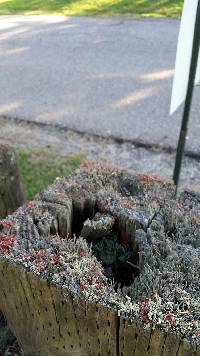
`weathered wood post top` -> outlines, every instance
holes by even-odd
[[[169,182],[143,175],[134,175],[109,168],[89,167],[82,168],[68,177],[59,179],[33,201],[28,202],[0,223],[0,306],[26,355],[42,356],[71,355],[95,356],[108,355],[124,356],[139,355],[179,355],[200,355],[199,347],[200,331],[200,295],[199,291],[200,261],[200,197],[192,192],[183,192],[178,201],[174,199],[174,186]]]

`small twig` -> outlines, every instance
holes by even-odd
[[[130,262],[128,261],[124,261],[129,264],[135,268],[139,270],[140,270],[139,267],[138,267]]]

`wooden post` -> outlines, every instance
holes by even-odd
[[[0,145],[0,218],[3,218],[17,209],[21,205],[22,205],[24,200],[22,188],[20,180],[19,170],[17,161],[16,156],[14,150],[7,145]]]
[[[14,212],[19,206],[23,204],[23,193],[20,178],[18,165],[16,157],[14,150],[7,145],[0,145],[0,218],[4,218],[10,213]],[[0,309],[0,353],[5,352],[6,346],[14,344],[15,338],[8,327],[5,319]]]

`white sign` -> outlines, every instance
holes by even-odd
[[[198,3],[198,0],[185,0],[183,10],[180,28],[178,43],[176,58],[175,68],[175,72],[173,84],[171,103],[170,114],[173,114],[177,109],[184,101],[186,97],[189,75],[192,53],[194,34],[195,23]],[[197,70],[195,83],[197,84],[200,80],[200,61],[199,59]]]

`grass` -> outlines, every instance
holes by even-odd
[[[15,14],[24,14],[28,15],[35,14],[58,14],[82,16],[84,15],[89,16],[119,16],[123,15],[130,16],[157,17],[171,17],[176,18],[180,16],[183,0],[0,0],[0,15]]]
[[[19,163],[20,171],[26,199],[29,200],[33,199],[34,196],[46,187],[53,182],[56,177],[66,175],[72,172],[76,168],[80,165],[81,161],[81,157],[77,156],[67,159],[60,159],[55,155],[49,154],[45,152],[41,152],[25,150],[17,150],[17,155]]]

